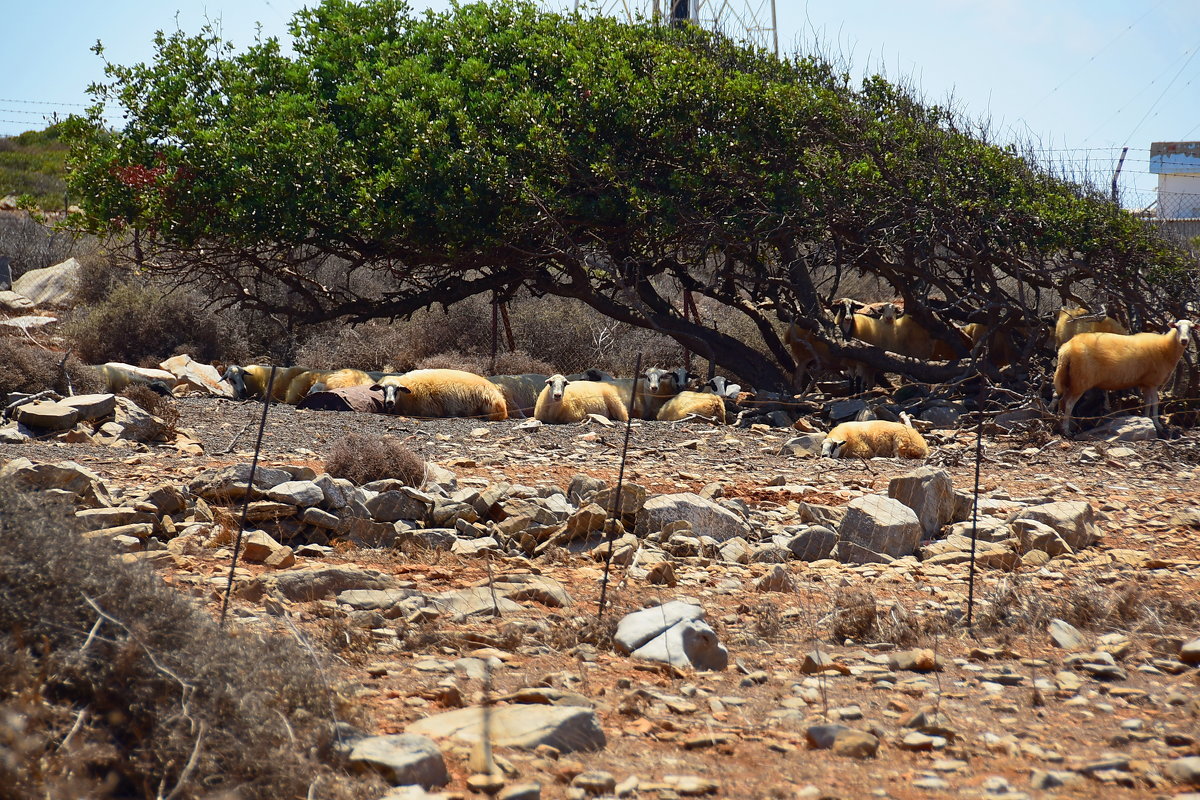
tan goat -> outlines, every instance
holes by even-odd
[[[1136,388],[1141,391],[1146,405],[1146,414],[1160,431],[1159,408],[1159,390],[1171,375],[1188,344],[1193,323],[1185,318],[1172,323],[1170,331],[1162,334],[1142,333],[1128,335],[1101,332],[1078,334],[1060,347],[1054,380],[1055,390],[1061,409],[1063,434],[1069,437],[1072,411],[1082,395],[1089,389],[1116,390]]]

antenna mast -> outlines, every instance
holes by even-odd
[[[657,20],[672,24],[681,24],[686,21],[723,34],[734,40],[749,43],[780,55],[776,8],[776,0],[594,0],[590,2],[584,1],[584,11],[617,17],[632,22],[642,19]],[[574,11],[581,11],[581,0],[573,0]],[[553,6],[563,1],[545,0],[544,5]]]

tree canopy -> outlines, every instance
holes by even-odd
[[[1054,175],[960,118],[951,108],[924,103],[907,89],[875,76],[857,87],[825,59],[797,56],[781,59],[699,29],[547,13],[522,0],[457,5],[447,12],[415,14],[402,0],[328,0],[293,17],[291,53],[270,38],[239,52],[213,32],[158,34],[151,63],[107,67],[109,82],[91,87],[95,99],[123,107],[128,122],[117,132],[101,125],[100,107],[71,122],[71,185],[86,211],[79,224],[135,242],[140,264],[204,284],[215,300],[288,313],[302,321],[399,316],[487,291],[503,298],[521,290],[578,298],[613,318],[662,331],[760,386],[783,385],[792,361],[777,335],[780,319],[820,320],[841,275],[875,274],[905,300],[907,310],[936,330],[957,321],[1034,324],[1040,300],[1107,300],[1111,308],[1150,321],[1181,313],[1184,289],[1194,278],[1183,255],[1091,188]],[[709,298],[728,312],[702,321],[683,314],[681,289]],[[763,348],[725,334],[737,314],[750,319],[762,335]],[[881,353],[834,341],[835,347],[885,366],[903,366]]]

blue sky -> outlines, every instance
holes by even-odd
[[[819,51],[841,60],[855,77],[869,71],[910,82],[931,102],[953,101],[969,118],[989,120],[992,140],[1032,142],[1043,150],[1045,158],[1109,179],[1123,145],[1130,145],[1120,184],[1124,205],[1137,208],[1152,202],[1156,178],[1147,173],[1150,141],[1200,140],[1200,27],[1195,26],[1195,0],[999,0],[776,0],[782,50]],[[87,100],[86,85],[103,78],[101,60],[88,50],[98,38],[105,44],[106,57],[119,64],[149,59],[153,34],[157,29],[195,31],[207,20],[219,20],[226,37],[238,45],[250,42],[260,22],[264,33],[286,38],[286,20],[307,0],[91,0],[87,2],[4,0],[0,41],[7,68],[0,74],[0,136],[43,127],[46,115],[76,112]],[[448,0],[411,0],[414,8],[445,8]],[[727,0],[733,7],[760,9],[765,0]],[[545,0],[546,7],[570,7],[574,0]]]

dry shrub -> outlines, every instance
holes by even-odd
[[[356,782],[321,765],[334,742],[336,717],[343,707],[315,655],[292,640],[245,629],[221,630],[207,613],[144,566],[124,563],[105,539],[83,539],[73,530],[71,509],[42,497],[0,490],[0,597],[0,785],[6,798],[124,797],[147,798],[169,796],[183,800],[203,797],[302,798],[318,780],[324,797],[379,796],[372,780]]]
[[[531,355],[526,351],[518,349],[518,350],[498,354],[496,360],[495,374],[505,375],[510,374],[537,374],[550,375],[559,371],[554,364]]]
[[[455,350],[424,357],[415,363],[412,369],[446,369],[463,371],[481,375],[488,375],[488,360],[481,356],[468,355]]]
[[[358,485],[387,478],[399,479],[409,486],[420,487],[425,479],[426,465],[423,459],[395,437],[385,436],[381,438],[351,433],[335,446],[325,461],[325,469],[330,475],[347,479]]]
[[[867,592],[859,589],[838,589],[833,598],[833,607],[830,622],[830,629],[833,640],[840,643],[848,638],[858,642],[871,641],[875,630],[878,613],[874,597]]]
[[[102,384],[97,371],[83,364],[73,355],[68,356],[62,370],[59,366],[64,354],[47,350],[22,340],[3,338],[0,342],[0,397],[13,392],[33,393],[49,389],[64,395],[69,393],[84,394],[101,391]]]
[[[77,285],[74,295],[75,302],[83,306],[91,306],[103,303],[119,286],[129,283],[133,280],[133,270],[127,265],[119,263],[114,259],[99,252],[94,252],[78,257],[80,266]]]
[[[114,361],[136,364],[154,364],[177,353],[186,352],[199,361],[229,360],[230,335],[216,314],[203,308],[199,299],[184,292],[164,293],[154,287],[125,282],[117,286],[100,302],[92,306],[88,312],[67,324],[64,331],[82,360],[91,363]]]
[[[1005,578],[987,592],[976,615],[976,628],[983,631],[1014,635],[1043,633],[1052,618],[1059,618],[1085,631],[1168,634],[1188,634],[1200,621],[1200,601],[1168,590],[1146,588],[1133,580],[1109,585],[1087,580],[1076,583],[1049,598],[1028,583],[1015,578]]]
[[[395,366],[394,357],[405,350],[405,330],[402,326],[379,323],[369,323],[355,327],[333,326],[321,330],[306,341],[297,351],[296,362],[314,369],[336,369],[351,368],[372,371],[389,371]]]

